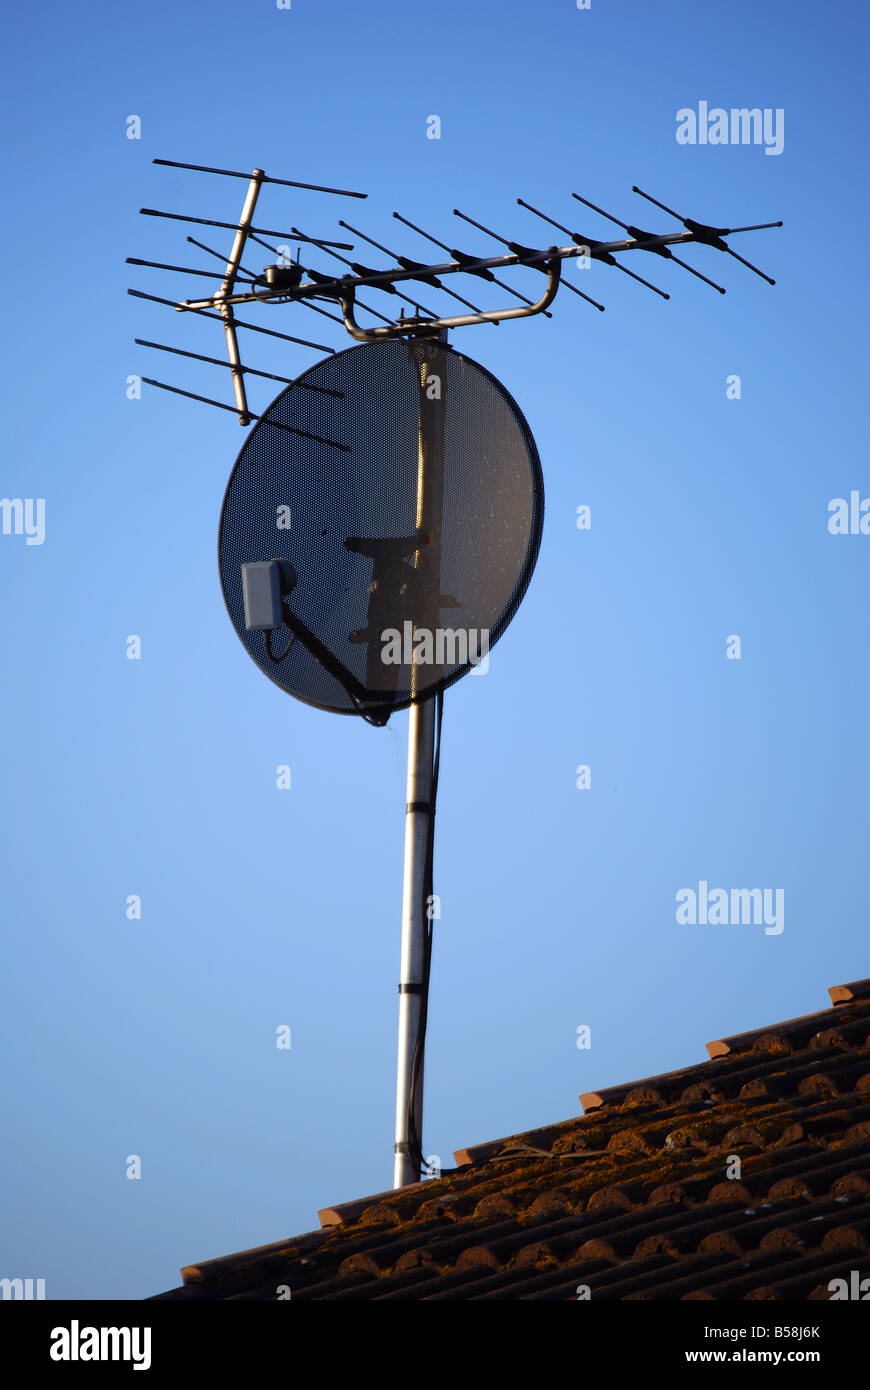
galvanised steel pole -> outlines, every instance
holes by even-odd
[[[433,770],[435,749],[436,699],[412,703],[409,713],[399,998],[399,1032],[393,1186],[397,1188],[420,1181],[419,1154],[410,1152],[411,1120],[418,1143],[422,1146],[423,1080],[422,1030],[428,929],[428,906],[425,897],[430,841],[433,830]],[[440,614],[440,553],[443,499],[445,383],[446,354],[438,350],[447,337],[443,329],[436,339],[410,345],[409,352],[417,360],[420,409],[416,518],[417,530],[425,542],[416,555],[416,567],[425,572],[426,600],[420,605],[418,628],[428,625],[434,637]],[[413,1115],[410,1109],[414,1081],[415,1057],[418,1051],[416,1087],[413,1097]],[[416,667],[412,664],[410,689],[414,692]],[[427,684],[440,673],[429,666]]]
[[[420,1040],[427,929],[424,890],[430,829],[435,727],[435,699],[411,705],[409,715],[402,909],[402,928],[399,997],[399,1030],[393,1187],[399,1188],[419,1181],[421,1175],[417,1156],[409,1152],[409,1114],[415,1053]],[[413,1120],[417,1137],[422,1142],[423,1092],[423,1060],[421,1056],[414,1102]]]

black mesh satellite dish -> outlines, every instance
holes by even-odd
[[[443,690],[485,658],[514,615],[531,578],[541,539],[544,485],[536,446],[523,415],[504,387],[480,365],[436,339],[393,339],[348,349],[314,365],[278,396],[252,429],[233,468],[222,507],[218,558],[224,597],[231,620],[250,657],[282,689],[319,708],[385,722],[390,713]]]

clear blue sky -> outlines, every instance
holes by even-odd
[[[826,986],[867,975],[868,536],[830,536],[829,499],[870,492],[866,450],[866,276],[858,232],[867,222],[866,8],[861,4],[691,4],[492,0],[424,6],[295,0],[287,12],[268,2],[65,6],[55,1],[9,19],[3,182],[7,197],[2,496],[47,499],[44,544],[1,534],[3,679],[4,1111],[2,1276],[46,1278],[47,1296],[139,1298],[178,1283],[178,1266],[316,1228],[316,1208],[387,1189],[391,1180],[406,715],[381,731],[295,703],[259,673],[234,636],[219,591],[215,547],[220,501],[243,435],[233,417],[154,391],[126,400],[129,374],[154,375],[229,400],[228,373],[137,349],[134,335],[222,355],[220,328],[125,296],[126,285],[181,298],[196,281],[124,266],[125,255],[206,266],[182,225],[137,217],[141,205],[234,220],[244,184],[153,167],[153,155],[369,191],[367,204],[269,188],[260,222],[335,235],[339,215],[421,260],[427,246],[389,217],[394,207],[445,240],[483,253],[491,244],[449,214],[454,205],[523,241],[549,240],[517,195],[599,239],[610,227],[569,198],[573,189],[628,221],[670,230],[670,221],[629,192],[634,182],[690,216],[726,226],[783,219],[784,229],[735,237],[733,246],[777,279],[775,289],[714,250],[690,249],[686,258],[728,287],[725,297],[650,255],[625,262],[673,294],[668,304],[605,266],[565,272],[608,306],[604,315],[563,293],[553,318],[457,331],[451,341],[505,381],[537,436],[548,501],[540,561],[528,596],[483,676],[447,692],[436,872],[440,896],[427,1059],[425,1148],[449,1165],[453,1149],[579,1114],[578,1093],[701,1061],[706,1040],[825,1007]],[[675,893],[699,884],[785,890],[785,930],[676,924]],[[785,148],[677,144],[676,111],[699,105],[783,109]],[[320,354],[249,335],[247,361],[292,377]],[[344,330],[311,313],[262,308],[262,322],[343,348]],[[141,921],[124,916],[129,894],[142,895]],[[292,790],[276,789],[277,765],[291,765]],[[742,400],[725,399],[728,375],[741,376]],[[141,661],[125,657],[129,634],[142,637]],[[274,1046],[280,1024],[292,1027],[291,1051]],[[591,790],[575,788],[578,764],[591,767]],[[574,524],[581,503],[593,509],[588,533]],[[141,117],[141,140],[126,139],[127,116]],[[730,634],[742,638],[741,660],[724,655]],[[442,139],[425,138],[431,114],[442,118]],[[581,1024],[592,1027],[591,1049],[574,1045]],[[131,1154],[141,1156],[141,1179],[124,1176]]]

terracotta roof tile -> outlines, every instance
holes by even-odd
[[[829,987],[828,992],[833,1004],[836,1005],[854,1000],[863,1000],[870,999],[870,979],[865,979],[860,981],[852,982],[848,984]]]
[[[184,1286],[158,1298],[270,1301],[288,1283],[294,1300],[574,1300],[583,1284],[594,1299],[817,1299],[827,1296],[827,1281],[856,1269],[870,1275],[870,980],[831,989],[832,1008],[708,1044],[709,1060],[683,1070],[583,1095],[583,1116],[457,1151],[458,1169],[433,1180],[322,1209],[322,1230],[183,1269]]]

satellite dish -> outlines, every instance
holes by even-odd
[[[543,520],[543,480],[537,449],[523,414],[505,388],[484,368],[438,339],[391,339],[344,350],[316,364],[281,392],[251,431],[231,472],[220,517],[219,562],[224,599],[236,632],[252,659],[282,689],[315,707],[385,723],[391,712],[431,697],[483,662],[520,605],[537,560]]]

